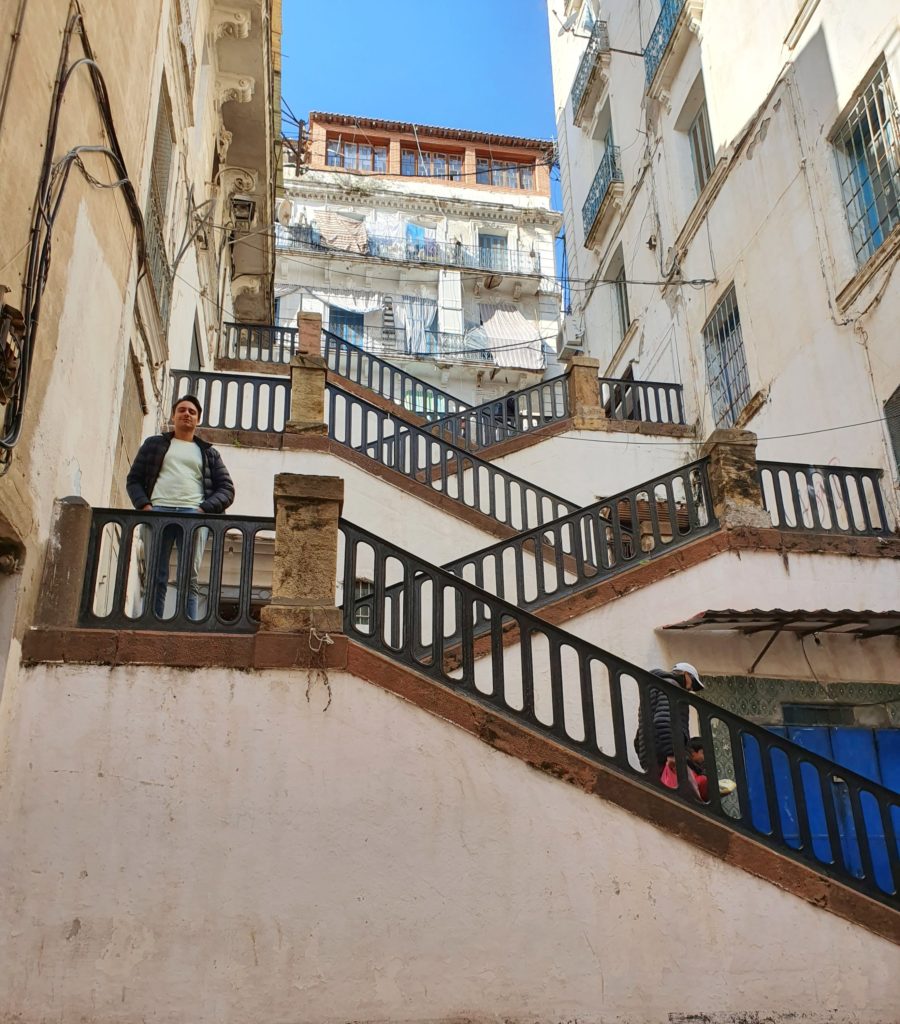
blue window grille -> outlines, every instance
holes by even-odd
[[[714,416],[717,427],[728,427],[733,426],[750,398],[750,384],[741,329],[740,316],[733,285],[717,305],[703,331],[708,383]]]
[[[900,148],[897,109],[886,67],[883,61],[867,81],[859,98],[831,137],[837,156],[844,203],[857,262],[860,266],[882,245],[887,235],[900,221]]]

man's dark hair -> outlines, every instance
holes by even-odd
[[[692,737],[689,742],[689,747],[692,752],[700,752],[704,751],[704,743],[701,737]]]
[[[187,401],[194,405],[198,413],[198,417],[202,415],[202,407],[198,398],[192,394],[185,394],[174,400],[172,407],[172,412],[182,402]]]

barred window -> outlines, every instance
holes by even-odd
[[[733,426],[750,398],[750,386],[735,290],[732,286],[717,306],[703,330],[708,383],[714,416],[717,427],[728,427]]]
[[[900,386],[898,386],[884,406],[884,412],[895,458],[898,473],[900,473]]]
[[[861,265],[880,247],[888,233],[900,222],[900,146],[897,109],[885,63],[882,61],[866,83],[860,96],[833,134],[832,142],[835,147],[841,181],[842,193],[857,262]]]

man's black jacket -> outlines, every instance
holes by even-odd
[[[174,433],[169,432],[150,437],[143,442],[129,471],[126,482],[127,493],[135,508],[140,509],[151,503],[151,496]],[[210,443],[194,436],[194,441],[200,448],[202,456],[203,500],[199,506],[202,511],[213,514],[223,513],[234,501],[234,485],[220,454]]]

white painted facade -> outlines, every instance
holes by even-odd
[[[479,179],[474,156],[476,146],[496,147],[504,137],[458,132],[448,140],[439,129],[408,125],[406,133],[390,123],[364,120],[361,127],[332,124],[329,115],[312,115],[302,163],[286,148],[284,171],[284,198],[278,205],[276,283],[279,323],[292,326],[299,310],[321,313],[325,327],[476,405],[559,372],[556,355],[560,323],[561,289],[556,279],[554,246],[561,216],[550,208],[548,143],[506,139],[506,151],[531,164],[530,189],[495,188]],[[383,141],[389,173],[363,173],[327,164],[326,139]],[[400,154],[412,146],[421,146],[424,153],[456,147],[460,164],[456,179],[401,174]],[[517,330],[508,337],[488,337],[482,324],[496,305],[514,311]],[[326,222],[363,227],[350,241],[331,240]],[[404,316],[404,299],[423,299],[428,309]],[[493,265],[485,235],[500,247]],[[359,314],[358,326],[348,325],[345,313]]]
[[[665,0],[661,21],[675,23],[668,46],[658,47],[661,3],[635,5],[624,0],[547,0],[573,316],[566,321],[566,347],[599,358],[602,374],[682,382],[689,420],[698,424],[700,437],[734,420],[760,435],[759,457],[806,463],[881,467],[888,500],[896,505],[900,451],[890,441],[884,406],[900,385],[900,349],[896,341],[900,287],[893,272],[900,249],[897,96],[900,80],[900,24],[896,4],[881,0],[854,7],[835,0],[773,1],[746,7]],[[877,232],[857,257],[848,217],[858,218],[865,203],[843,197],[842,173],[847,176],[847,143],[838,138],[863,90],[882,64],[894,92],[886,101],[882,79],[863,111],[885,119],[884,175],[875,178]],[[718,371],[708,363],[704,333],[715,335],[716,309],[733,287],[746,366],[746,390],[729,415],[713,402],[710,382]],[[615,146],[622,183],[612,182],[588,248],[582,209],[609,141]],[[572,90],[594,19],[606,23],[609,49],[598,56],[598,71],[574,122]],[[705,169],[691,137],[706,102],[709,164]],[[616,275],[624,275],[630,326],[621,322]],[[648,89],[644,49],[663,54]],[[876,175],[874,143],[862,162]],[[846,186],[862,195],[864,170]],[[719,334],[735,341],[734,318]]]
[[[39,666],[26,672],[3,789],[4,816],[14,809],[17,826],[0,834],[0,864],[6,919],[0,940],[0,1014],[9,1020],[74,1022],[287,1021],[481,1021],[661,1024],[683,1020],[803,1022],[807,1024],[894,1024],[900,993],[898,947],[714,857],[614,806],[524,765],[402,700],[346,673],[330,672],[331,705],[321,680],[310,688],[296,672]]]

